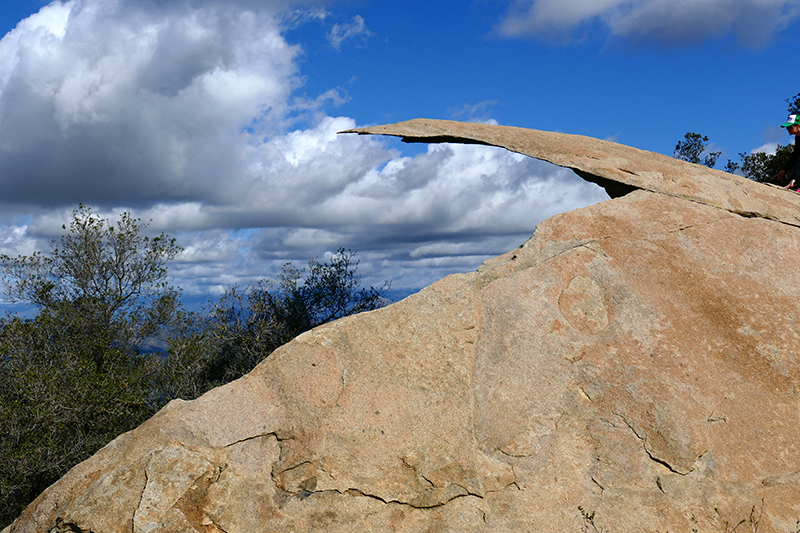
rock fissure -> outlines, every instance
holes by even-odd
[[[413,503],[415,502],[410,502],[403,504],[416,509],[432,509],[444,507],[456,500],[473,497],[481,500],[485,499],[485,495],[483,496],[468,491],[463,486],[456,484],[452,484],[464,491],[454,495],[447,499],[441,502],[418,504]],[[486,491],[489,492],[498,492],[496,491]]]
[[[248,437],[243,438],[225,445],[224,448],[229,448],[246,442],[251,441],[262,438],[269,437],[274,437],[280,443],[286,440],[292,439],[292,437],[285,437],[281,438],[276,432],[268,432],[266,433],[259,434]]]
[[[431,486],[431,488],[436,488],[436,485],[431,480],[427,478],[424,474],[418,473],[418,476],[421,478]]]
[[[667,231],[661,234],[664,235],[683,232],[689,230],[707,227],[709,227],[719,222],[724,222],[727,217],[724,216],[711,220],[690,224],[681,225],[681,226],[675,229]]]
[[[354,488],[349,488],[342,491],[337,490],[333,490],[319,491],[320,493],[325,492],[331,492],[341,494],[353,493],[359,496],[371,499],[376,500],[384,504],[390,504],[409,505],[406,503],[398,500],[390,499],[385,499],[377,495],[366,492],[360,489]]]
[[[416,509],[431,509],[443,507],[449,503],[460,498],[473,497],[484,500],[484,496],[470,492],[460,485],[452,484],[465,491],[453,496],[445,501],[433,504],[420,505],[416,505],[412,502],[406,502],[396,499],[385,499],[376,495],[368,493],[360,489],[355,488],[351,488],[341,491],[332,489],[313,492],[313,494],[326,493],[348,494],[348,492],[357,494],[360,496],[377,500],[385,504],[393,504],[405,506]],[[489,492],[497,492],[495,491],[486,491]]]
[[[693,203],[700,205],[717,209],[747,218],[760,218],[771,221],[781,222],[790,226],[800,227],[800,223],[796,222],[780,220],[767,214],[756,211],[743,210],[730,207],[725,207],[712,202],[704,201],[696,197],[679,194],[673,194],[656,188],[644,187],[640,189],[651,193],[658,194],[672,198]]]
[[[456,500],[467,497],[473,497],[481,500],[485,499],[486,494],[500,492],[514,486],[517,490],[521,490],[515,479],[503,487],[496,489],[485,490],[485,494],[476,493],[457,483],[452,483],[451,486],[459,488],[458,492],[445,500],[440,502],[420,504],[413,501],[405,501],[394,498],[388,499],[368,492],[358,488],[336,489],[308,490],[303,489],[295,494],[301,501],[306,499],[313,495],[329,493],[343,495],[348,494],[354,494],[379,501],[384,504],[393,504],[405,506],[416,509],[431,509],[443,507]],[[426,479],[427,483],[431,483],[431,487],[436,488],[430,480]]]
[[[627,425],[638,439],[642,441],[642,448],[648,457],[653,461],[665,467],[673,473],[683,476],[687,475],[690,472],[682,472],[676,468],[667,461],[653,454],[648,447],[648,441],[647,437],[640,434],[632,423],[624,416],[616,412],[612,411],[612,413],[624,421],[625,425]]]
[[[378,501],[384,504],[394,504],[416,508],[423,508],[414,506],[412,503],[407,502],[397,499],[387,499],[375,494],[372,494],[361,489],[351,487],[346,489],[333,489],[315,490],[309,491],[303,490],[296,494],[300,500],[304,500],[313,495],[324,494],[336,494],[340,495],[353,494]]]
[[[578,386],[577,388],[581,395],[587,400],[592,403],[595,401],[591,396],[587,390],[583,387]],[[577,360],[568,360],[572,363],[576,363],[580,360],[579,359]]]
[[[503,455],[510,458],[516,458],[529,457],[530,455],[525,453],[521,453],[515,454],[510,453],[501,448],[500,448],[495,451],[497,451]]]
[[[134,530],[134,523],[137,511],[142,508],[143,503],[145,494],[148,484],[149,479],[148,477],[147,468],[146,465],[142,472],[144,476],[144,482],[142,485],[141,492],[139,496],[138,502],[135,509],[134,514],[131,520],[132,524],[131,530]]]
[[[280,481],[275,478],[278,476],[280,476],[301,468],[307,465],[313,465],[313,462],[309,460],[304,460],[291,466],[277,471],[273,470],[272,476],[274,481],[280,486]]]
[[[54,527],[48,530],[48,533],[95,533],[90,529],[84,529],[79,526],[73,522],[64,521],[62,518],[58,518]]]
[[[597,243],[598,238],[577,240],[565,242],[558,242],[555,249],[549,249],[537,250],[533,254],[519,255],[513,267],[509,272],[519,272],[533,268],[547,263],[577,249],[581,248],[593,243]],[[508,274],[505,272],[500,272],[496,269],[486,268],[482,265],[478,270],[481,289],[501,277]]]
[[[747,211],[734,209],[730,209],[729,212],[745,218],[760,218],[772,221],[781,222],[773,217],[768,216],[754,211]]]
[[[209,525],[212,525],[222,533],[228,533],[225,529],[220,526],[217,522],[212,519],[209,518],[209,520],[211,524]]]
[[[684,476],[688,474],[688,472],[682,472],[676,469],[666,461],[659,458],[654,455],[649,451],[647,447],[647,442],[645,438],[643,447],[649,458],[653,461],[667,468],[671,472],[679,475]]]
[[[573,168],[576,173],[587,181],[600,184],[601,181],[612,181],[613,186],[603,186],[606,191],[612,199],[626,195],[637,190],[643,190],[651,193],[658,194],[677,199],[717,209],[746,218],[758,218],[774,222],[778,222],[793,227],[800,227],[800,221],[788,219],[789,220],[783,220],[773,215],[757,211],[739,209],[732,207],[725,207],[712,202],[704,201],[696,197],[679,194],[672,194],[656,188],[646,187],[635,187],[596,176],[594,180],[586,178],[587,173],[583,172],[578,172]],[[609,190],[613,191],[621,187],[625,192],[612,194]],[[746,191],[742,191],[744,196],[751,196]]]

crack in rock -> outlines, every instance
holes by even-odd
[[[624,422],[631,430],[638,439],[642,441],[642,448],[651,460],[667,468],[671,472],[683,476],[687,475],[692,469],[686,472],[682,472],[665,460],[655,456],[647,447],[647,437],[640,434],[631,422],[627,420],[627,418],[620,414],[612,411],[612,413],[622,419]]]
[[[457,494],[445,501],[433,504],[425,505],[417,505],[413,502],[406,502],[395,499],[386,499],[377,495],[366,492],[356,488],[350,488],[342,490],[330,489],[307,492],[302,498],[298,493],[297,498],[303,500],[312,495],[330,493],[342,495],[349,494],[376,500],[384,504],[393,504],[410,507],[416,509],[431,509],[443,507],[456,499],[468,497],[473,497],[481,500],[485,499],[485,495],[476,494],[467,491],[462,487],[458,486],[465,492]],[[504,490],[511,486],[516,486],[515,482],[500,490]],[[491,492],[500,492],[491,489],[487,494]]]
[[[84,529],[80,527],[76,524],[72,522],[67,522],[60,518],[56,518],[56,525],[47,532],[50,533],[95,533],[90,529]]]
[[[265,433],[259,434],[252,436],[243,438],[225,445],[224,448],[229,448],[239,444],[261,438],[270,437],[274,437],[279,443],[283,441],[291,439],[293,437],[285,437],[281,438],[277,432],[269,432]]]

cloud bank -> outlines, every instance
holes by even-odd
[[[761,47],[768,43],[772,36],[800,18],[800,0],[516,0],[497,28],[500,33],[513,37],[531,35],[551,39],[565,40],[585,38],[600,29],[616,37],[647,43],[668,44],[694,43],[733,33],[744,46]]]
[[[447,273],[473,269],[482,260],[518,245],[545,217],[607,198],[603,192],[568,171],[499,149],[478,146],[436,145],[414,156],[406,156],[389,140],[335,133],[357,126],[352,118],[331,116],[329,111],[344,99],[335,88],[314,96],[298,95],[304,79],[297,62],[304,50],[283,37],[289,25],[326,18],[317,7],[301,13],[280,2],[219,2],[211,1],[160,3],[113,0],[56,1],[22,22],[0,42],[0,254],[28,253],[58,235],[71,210],[82,202],[111,217],[126,209],[152,223],[151,228],[177,237],[186,250],[172,271],[188,294],[217,293],[227,285],[274,275],[283,262],[326,256],[341,246],[358,251],[365,280],[374,284],[390,278],[398,289],[418,289]],[[352,22],[319,28],[334,46],[369,35],[363,18],[355,17]]]

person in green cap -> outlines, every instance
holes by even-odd
[[[792,114],[788,116],[787,121],[780,126],[786,128],[788,133],[795,136],[795,145],[792,154],[787,163],[778,175],[778,182],[782,183],[788,180],[788,184],[784,188],[796,191],[800,188],[800,115],[796,114]]]

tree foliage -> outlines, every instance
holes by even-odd
[[[50,254],[38,252],[28,257],[0,256],[0,272],[7,299],[31,302],[40,309],[35,318],[6,317],[0,320],[0,415],[5,423],[0,438],[0,522],[8,522],[38,493],[120,433],[132,429],[155,412],[153,389],[148,385],[150,360],[139,353],[138,344],[168,322],[177,307],[176,292],[166,284],[166,263],[177,255],[181,248],[165,234],[151,239],[141,234],[146,224],[124,212],[115,225],[95,215],[91,208],[81,206],[73,212],[70,225],[60,239],[52,242]]]
[[[692,163],[701,164],[710,168],[714,167],[721,153],[720,151],[714,152],[707,151],[708,137],[697,133],[687,132],[683,140],[678,142],[675,147],[673,156],[679,159]]]
[[[65,305],[43,310],[34,320],[11,318],[0,321],[0,417],[3,421],[3,431],[0,435],[0,524],[5,525],[42,491],[66,473],[72,466],[85,459],[122,432],[132,429],[152,415],[144,385],[145,365],[122,348],[114,346],[113,339],[91,318]]]
[[[31,257],[21,256],[14,258],[4,255],[0,256],[0,273],[7,297],[12,301],[26,301],[35,304],[41,309],[52,309],[66,305],[91,316],[105,329],[125,330],[139,340],[154,333],[155,329],[175,307],[177,300],[176,292],[168,286],[166,264],[177,256],[181,249],[172,238],[162,234],[152,239],[141,233],[148,225],[124,212],[116,225],[96,215],[91,208],[81,205],[72,215],[69,227],[62,226],[65,232],[60,239],[52,242],[50,255],[37,251]]]
[[[800,114],[800,92],[798,94],[785,100],[788,104],[787,111],[791,114]]]
[[[290,263],[284,264],[277,280],[263,280],[243,288],[231,286],[214,305],[204,313],[203,319],[195,315],[188,315],[181,334],[173,338],[170,344],[170,356],[163,363],[176,366],[181,369],[192,369],[195,375],[192,383],[205,383],[208,388],[231,381],[247,373],[274,350],[300,334],[322,324],[347,316],[384,307],[386,301],[385,294],[391,285],[387,282],[381,287],[362,288],[355,252],[341,248],[326,262],[309,259],[308,269],[298,269]],[[202,391],[196,390],[193,385],[187,383],[170,392],[171,396],[187,398]]]
[[[744,153],[738,154],[742,162],[735,168],[745,177],[754,181],[765,183],[771,183],[779,185],[786,185],[778,181],[778,174],[786,165],[793,151],[793,145],[778,145],[775,154],[769,154],[762,152],[756,152],[748,154]]]
[[[794,149],[792,145],[779,145],[773,154],[761,152],[747,153],[739,153],[739,162],[728,160],[725,166],[725,171],[731,173],[737,173],[751,180],[763,183],[770,183],[783,186],[786,182],[781,182],[778,177],[780,171],[784,169],[790,158]],[[686,133],[683,140],[677,143],[673,156],[686,161],[703,164],[710,167],[714,166],[721,152],[709,152],[701,162],[701,157],[705,152],[709,138],[696,133]],[[798,94],[785,100],[788,104],[787,111],[791,114],[800,114],[800,92]]]

